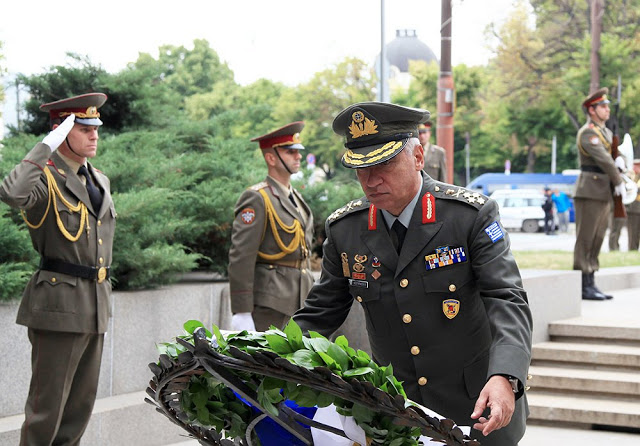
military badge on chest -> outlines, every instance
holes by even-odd
[[[453,319],[459,313],[460,307],[460,301],[453,299],[447,299],[442,302],[442,306],[444,315],[449,319]]]

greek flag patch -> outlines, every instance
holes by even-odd
[[[485,231],[493,243],[494,243],[504,237],[504,233],[501,227],[497,221],[496,221],[486,228],[485,227]]]

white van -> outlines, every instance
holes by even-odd
[[[523,232],[534,233],[544,228],[544,220],[545,214],[541,206],[544,202],[545,198],[543,190],[531,189],[501,189],[492,193],[490,197],[498,203],[499,207],[502,225],[506,228],[523,230]]]

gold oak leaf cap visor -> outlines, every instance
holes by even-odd
[[[344,166],[350,168],[364,168],[385,162],[400,153],[405,147],[409,139],[418,136],[418,125],[428,120],[430,112],[426,110],[400,106],[395,104],[380,102],[362,102],[350,106],[340,112],[333,121],[333,131],[337,134],[345,137],[345,146],[346,150],[341,161]]]

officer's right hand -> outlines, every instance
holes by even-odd
[[[243,330],[252,331],[256,331],[255,325],[252,316],[250,312],[243,313],[237,313],[232,315],[231,325],[233,330],[241,331]]]
[[[625,183],[623,180],[622,182],[614,187],[614,192],[615,196],[621,196],[621,197],[624,201],[626,194],[626,190]]]
[[[49,146],[52,152],[58,148],[66,138],[69,133],[74,126],[75,116],[74,114],[71,114],[59,125],[43,138],[42,143],[43,143]]]

